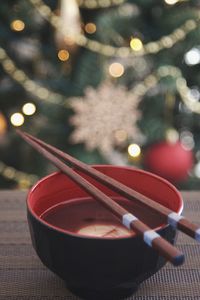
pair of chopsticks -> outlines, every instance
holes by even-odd
[[[103,205],[107,208],[117,217],[118,217],[124,226],[135,231],[143,238],[144,242],[157,251],[169,261],[177,266],[184,262],[184,255],[176,248],[164,239],[156,232],[140,221],[137,217],[130,213],[113,200],[82,177],[63,162],[59,157],[68,162],[72,166],[102,183],[109,188],[117,192],[121,195],[142,205],[147,208],[152,210],[164,217],[166,222],[172,226],[181,230],[190,236],[200,241],[200,228],[182,216],[161,205],[144,195],[128,187],[114,179],[102,173],[56,148],[30,135],[17,129],[17,133],[34,148],[55,165],[59,169],[68,176]]]

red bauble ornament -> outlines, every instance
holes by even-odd
[[[171,143],[164,141],[159,143],[155,144],[148,149],[145,156],[145,164],[150,171],[159,175],[173,182],[179,182],[187,179],[188,171],[192,168],[193,164],[193,152],[185,147],[183,145],[181,142]]]

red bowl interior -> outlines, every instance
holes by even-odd
[[[178,213],[181,213],[183,206],[183,202],[180,194],[172,184],[165,180],[157,176],[145,171],[132,168],[133,167],[123,167],[106,165],[93,166],[103,173],[119,181],[141,193],[153,199],[159,203]],[[33,215],[43,223],[57,230],[63,231],[63,230],[45,222],[40,217],[45,211],[61,202],[78,198],[84,198],[89,195],[84,191],[81,188],[65,175],[59,172],[56,172],[40,180],[29,192],[27,200],[27,205],[30,212]],[[109,196],[114,197],[118,196],[116,193],[110,190],[81,172],[81,175]]]

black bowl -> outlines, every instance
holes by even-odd
[[[40,216],[49,208],[61,202],[77,198],[84,198],[88,195],[80,188],[62,173],[58,172],[46,177],[38,182],[29,192],[27,200],[28,220],[33,246],[42,262],[52,271],[65,281],[67,287],[75,294],[85,299],[110,299],[119,299],[129,296],[137,289],[139,284],[156,272],[166,263],[165,259],[157,252],[143,242],[142,238],[134,234],[128,237],[114,238],[103,238],[84,236],[70,232],[54,226],[44,221]],[[179,193],[174,186],[165,180],[157,176],[147,172],[127,167],[105,166],[95,166],[96,169],[118,180],[171,209],[176,212],[181,213],[183,206],[183,202]],[[161,219],[160,224],[155,229],[159,234],[171,243],[174,244],[176,236],[176,231],[170,225],[164,225]],[[104,187],[87,176],[83,176],[111,197],[116,197],[116,193]]]

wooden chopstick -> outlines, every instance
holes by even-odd
[[[151,229],[145,224],[132,214],[122,207],[117,203],[78,174],[54,155],[46,149],[43,146],[26,134],[18,130],[17,132],[21,137],[46,158],[50,161],[59,169],[68,176],[75,182],[91,195],[103,205],[107,208],[117,217],[118,217],[122,224],[128,228],[136,231],[139,235],[143,237],[144,242],[159,252],[159,253],[176,266],[182,264],[184,261],[184,256],[182,252],[181,252],[167,241],[161,237],[158,233]]]
[[[150,198],[128,187],[114,179],[106,175],[86,164],[80,161],[66,153],[30,135],[26,133],[26,135],[36,141],[41,145],[52,152],[65,160],[77,169],[97,180],[113,190],[117,192],[121,195],[129,199],[129,200],[133,200],[137,203],[157,213],[163,217],[165,222],[173,227],[178,229],[186,234],[191,237],[200,242],[200,227],[193,223],[189,220],[183,216],[181,216],[175,212],[164,206],[156,202]]]

